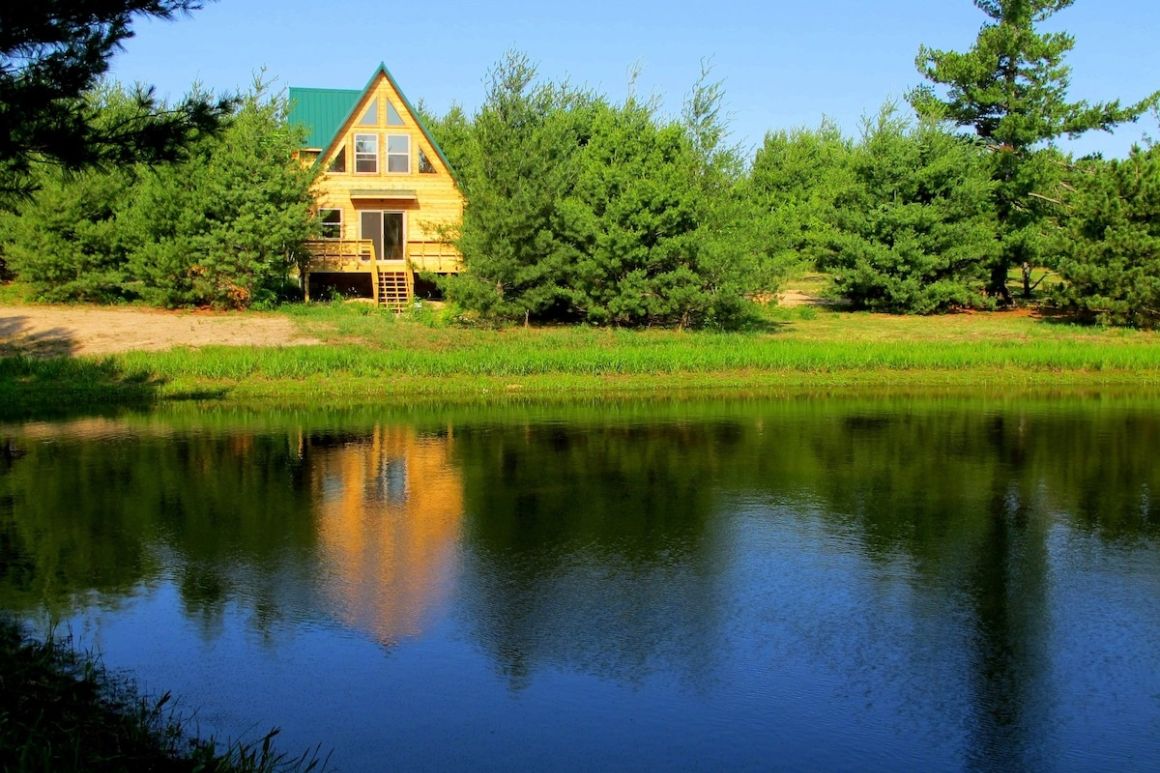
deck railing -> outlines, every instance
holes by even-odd
[[[462,259],[459,253],[452,244],[444,242],[409,242],[407,248],[407,258],[415,270],[421,272],[448,273],[456,273],[462,270]]]
[[[376,263],[375,246],[373,240],[365,239],[322,239],[307,242],[306,246],[311,256],[311,270],[320,271],[371,271],[370,264]]]
[[[371,239],[321,239],[308,242],[306,246],[310,255],[309,272],[370,273],[376,301],[380,301],[381,287],[380,275],[404,273],[408,299],[413,294],[413,272],[454,273],[462,271],[462,258],[453,245],[445,242],[408,242],[402,260],[385,260],[377,259],[375,244]],[[307,282],[307,294],[309,298],[309,287]]]

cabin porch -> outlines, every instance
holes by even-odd
[[[459,272],[462,266],[460,257],[452,245],[438,242],[407,242],[400,258],[379,259],[375,241],[371,239],[323,239],[307,243],[310,256],[303,278],[306,301],[312,300],[312,275],[359,275],[369,279],[371,296],[376,304],[400,311],[414,299],[416,273],[446,274]]]

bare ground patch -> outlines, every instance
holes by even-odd
[[[46,356],[83,354],[96,355],[133,351],[158,351],[175,347],[312,345],[320,343],[318,339],[303,336],[291,319],[252,313],[174,312],[146,309],[119,309],[41,306],[0,306],[0,355],[22,353]]]

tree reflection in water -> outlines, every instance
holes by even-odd
[[[725,719],[771,712],[783,721],[821,694],[836,708],[900,723],[892,734],[957,748],[958,762],[973,768],[1051,767],[1062,726],[1077,728],[1076,690],[1099,693],[1102,680],[1146,694],[1156,653],[1133,653],[1138,662],[1092,673],[1074,664],[1100,660],[1119,639],[1112,613],[1135,621],[1134,640],[1156,634],[1160,600],[1160,414],[1155,401],[1097,399],[971,402],[903,397],[891,401],[811,400],[638,408],[561,409],[418,416],[271,416],[243,421],[174,414],[0,428],[0,603],[9,610],[62,614],[94,604],[123,604],[172,580],[187,618],[207,637],[218,636],[226,607],[248,608],[250,625],[272,637],[278,621],[331,620],[391,648],[444,636],[442,625],[473,642],[513,695],[534,688],[542,674],[569,672],[645,692],[659,685],[703,697],[702,713]],[[1084,599],[1076,583],[1106,577],[1105,609],[1084,608],[1106,628],[1090,632],[1069,610]]]

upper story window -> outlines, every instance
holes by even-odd
[[[406,135],[387,135],[387,171],[391,173],[401,173],[405,174],[410,172],[410,137]]]
[[[340,239],[342,236],[342,209],[321,209],[319,212],[321,223],[321,237],[325,239]]]
[[[344,143],[340,148],[328,167],[328,171],[334,173],[345,173],[347,168],[346,163],[346,146]]]
[[[436,174],[437,171],[425,152],[421,147],[418,152],[418,171],[422,174]]]
[[[377,108],[378,102],[377,98],[371,101],[359,122],[359,126],[377,126],[378,124]]]
[[[378,173],[378,134],[355,134],[355,173]]]
[[[391,101],[386,101],[387,125],[392,126],[403,126],[404,122],[401,116],[396,109]]]

